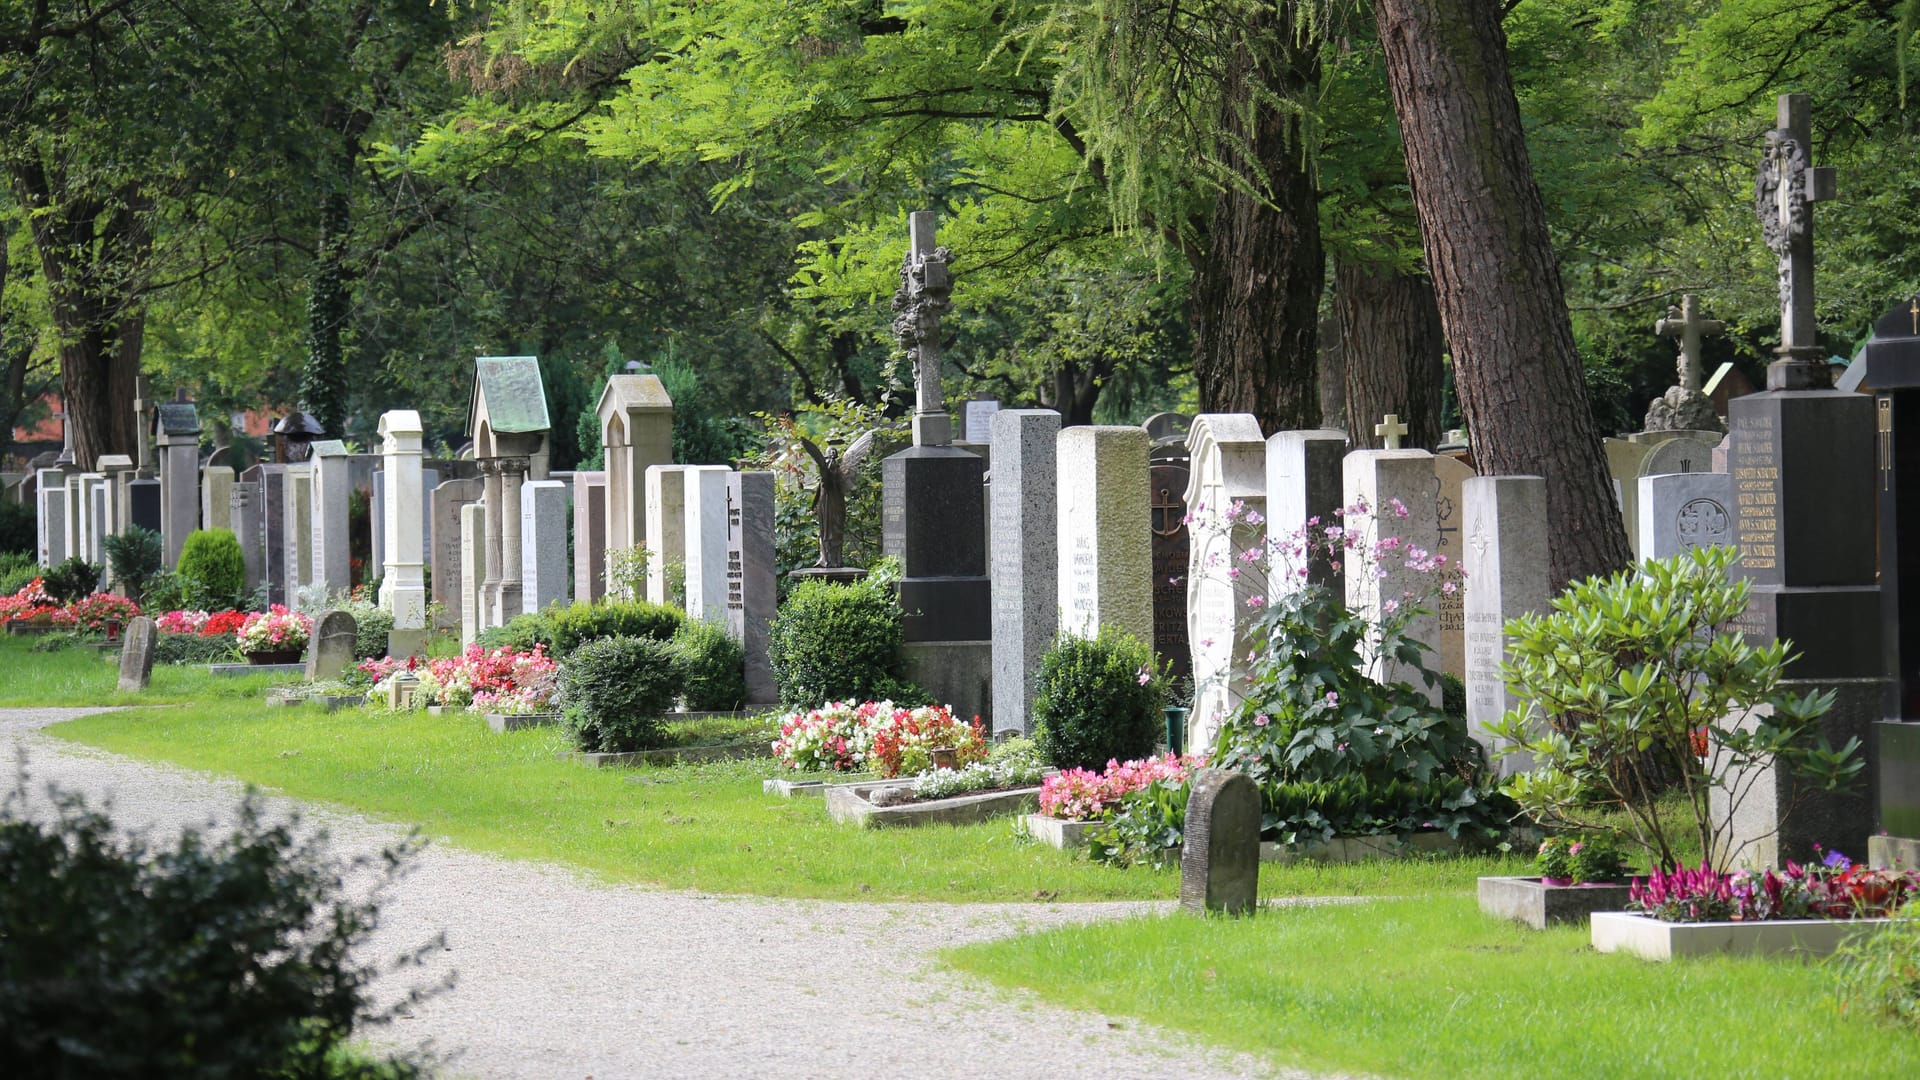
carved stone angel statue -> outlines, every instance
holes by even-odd
[[[819,477],[814,493],[813,508],[818,526],[819,556],[816,566],[822,568],[838,568],[843,566],[848,494],[861,468],[871,453],[875,439],[875,430],[869,430],[856,438],[843,449],[831,444],[824,449],[806,436],[797,437],[798,444],[815,460]]]

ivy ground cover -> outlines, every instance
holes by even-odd
[[[1843,1017],[1834,994],[1835,974],[1820,965],[1774,959],[1716,957],[1661,965],[1591,950],[1586,926],[1534,931],[1481,914],[1472,899],[1448,896],[1263,910],[1255,919],[1153,917],[1078,926],[952,950],[948,962],[1000,985],[1031,990],[1054,1004],[1132,1016],[1291,1067],[1385,1076],[1462,1078],[1788,1076],[1920,1075],[1920,1040],[1858,1014]]]

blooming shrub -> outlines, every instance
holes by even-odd
[[[140,608],[134,603],[125,597],[109,593],[95,593],[69,605],[64,614],[73,626],[94,631],[103,631],[110,622],[125,623],[140,614]]]
[[[233,610],[212,613],[198,632],[203,636],[210,637],[236,635],[249,616],[248,612]]]
[[[961,766],[986,759],[988,749],[984,732],[977,717],[971,723],[958,721],[946,705],[934,705],[910,709],[899,707],[879,716],[874,726],[870,762],[883,777],[911,775],[926,771],[932,766],[931,750],[942,748],[954,749],[956,764]]]
[[[1142,789],[1157,780],[1185,781],[1190,770],[1202,764],[1204,757],[1178,757],[1169,753],[1162,756],[1120,763],[1110,760],[1103,774],[1084,769],[1064,770],[1045,779],[1039,798],[1040,812],[1048,816],[1068,821],[1090,821],[1102,819],[1131,792]]]
[[[50,616],[59,608],[45,586],[43,578],[36,577],[9,597],[0,598],[0,623],[17,619],[28,620]]]
[[[1776,919],[1881,917],[1897,911],[1913,896],[1920,893],[1920,872],[1857,867],[1840,852],[1828,852],[1818,866],[1805,866],[1789,861],[1784,875],[1771,870],[1718,873],[1704,859],[1700,867],[1654,872],[1645,879],[1633,879],[1628,907],[1666,922],[1748,921]]]
[[[545,711],[553,695],[558,667],[541,644],[524,652],[503,646],[490,650],[473,643],[459,657],[432,659],[425,669],[411,668],[421,683],[418,699],[422,704],[465,707],[471,712],[526,713]],[[376,683],[392,676],[390,667],[377,677]],[[379,662],[368,661],[359,666],[365,670]]]
[[[1563,836],[1549,837],[1541,843],[1536,855],[1536,869],[1548,883],[1569,884],[1616,882],[1627,876],[1626,860],[1615,841],[1604,834],[1583,837]]]
[[[181,610],[171,610],[156,617],[156,627],[160,632],[170,634],[200,634],[210,616],[206,611]]]
[[[883,712],[890,715],[895,707],[891,701],[869,702],[858,705],[836,701],[816,709],[788,714],[780,720],[781,737],[771,745],[775,757],[790,770],[854,772],[864,767],[871,751],[875,718]]]
[[[291,611],[282,605],[274,604],[268,612],[248,614],[235,635],[240,649],[244,653],[287,651],[296,651],[305,647],[312,631],[312,621],[309,616]]]
[[[943,798],[972,793],[1028,786],[1040,781],[1047,767],[1038,760],[975,761],[959,769],[936,769],[921,774],[912,784],[913,795],[922,798]]]

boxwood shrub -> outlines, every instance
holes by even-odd
[[[242,606],[247,599],[246,576],[243,551],[235,534],[226,529],[195,530],[185,539],[176,567],[177,574],[187,581],[201,605],[210,609]]]
[[[174,634],[163,633],[155,635],[154,658],[157,664],[199,664],[235,661],[239,659],[235,636],[227,634],[206,637],[196,634]]]
[[[744,649],[717,624],[689,618],[672,639],[678,683],[688,709],[698,711],[721,711],[737,709],[745,702]]]
[[[1104,627],[1092,640],[1063,634],[1044,656],[1035,679],[1035,739],[1048,760],[1060,768],[1103,769],[1109,760],[1127,761],[1151,755],[1164,729],[1165,690],[1162,679],[1154,675],[1156,660],[1151,647],[1119,629]]]
[[[768,656],[779,687],[782,704],[789,708],[813,708],[830,701],[891,699],[900,704],[924,704],[927,695],[905,677],[901,611],[889,584],[866,580],[843,585],[813,580],[795,587],[771,625]]]
[[[573,650],[560,669],[559,694],[564,726],[579,749],[588,752],[627,752],[659,746],[661,718],[675,705],[681,676],[676,660],[678,651],[672,642],[643,637],[619,636],[586,642]]]
[[[672,638],[687,618],[679,609],[642,601],[605,601],[597,603],[578,602],[569,607],[552,606],[540,612],[519,615],[503,626],[484,632],[478,640],[487,648],[509,646],[523,651],[537,644],[544,644],[555,659],[564,659],[586,642],[615,637],[640,637],[663,642]]]

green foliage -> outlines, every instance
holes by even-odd
[[[193,608],[193,586],[183,577],[176,572],[163,570],[149,577],[144,586],[141,604],[143,611],[156,614]]]
[[[156,664],[204,664],[237,661],[239,657],[235,637],[229,634],[206,637],[196,634],[179,634],[159,633],[155,637],[154,655]]]
[[[1877,1016],[1915,1032],[1920,1032],[1920,904],[1910,903],[1897,915],[1891,925],[1878,931],[1854,935],[1840,947],[1829,962],[1837,968],[1838,994],[1844,1008]]]
[[[1092,830],[1089,842],[1091,856],[1098,861],[1124,866],[1158,863],[1183,842],[1186,810],[1191,794],[1191,783],[1160,779],[1127,793],[1104,825]]]
[[[238,538],[228,529],[194,530],[186,537],[176,567],[177,574],[187,582],[188,588],[198,607],[214,610],[245,606],[249,597],[243,553]]]
[[[1535,867],[1541,877],[1565,880],[1577,885],[1584,883],[1619,883],[1627,881],[1628,863],[1617,842],[1608,834],[1552,836],[1543,841],[1536,856]]]
[[[898,704],[924,703],[926,693],[905,680],[901,612],[890,585],[870,579],[843,585],[819,581],[805,582],[795,587],[771,624],[768,655],[785,707],[796,709],[814,708],[828,702],[891,699]]]
[[[1044,656],[1035,677],[1033,708],[1036,743],[1049,761],[1061,768],[1103,769],[1110,760],[1134,760],[1150,755],[1164,731],[1165,679],[1159,674],[1152,648],[1115,627],[1103,627],[1094,639],[1062,634]]]
[[[1454,836],[1491,833],[1503,823],[1504,802],[1476,784],[1477,747],[1468,734],[1463,717],[1436,710],[1422,694],[1403,682],[1382,682],[1368,676],[1368,656],[1390,657],[1405,677],[1431,684],[1435,679],[1422,660],[1424,646],[1405,635],[1407,624],[1421,609],[1409,604],[1375,624],[1346,608],[1343,598],[1321,584],[1310,584],[1275,599],[1263,611],[1254,631],[1256,657],[1242,703],[1222,726],[1210,760],[1215,767],[1245,770],[1263,790],[1263,833],[1286,843],[1330,837],[1440,829]],[[1350,564],[1358,569],[1365,561],[1356,555]]]
[[[159,532],[138,526],[130,526],[118,534],[105,537],[104,546],[113,579],[122,593],[137,602],[142,601],[147,581],[161,570],[163,561],[163,540]]]
[[[33,553],[10,553],[0,553],[0,596],[11,596],[36,578],[42,576],[42,571]]]
[[[34,506],[0,498],[0,555],[17,554],[33,557],[37,552],[38,537],[36,512]]]
[[[681,694],[688,709],[694,711],[726,711],[740,708],[747,699],[744,673],[745,655],[743,647],[732,639],[720,625],[690,618],[675,633],[672,640],[673,661]]]
[[[355,617],[356,633],[354,654],[357,659],[368,659],[386,656],[389,635],[394,627],[394,618],[391,612],[370,601],[351,604],[347,609]]]
[[[643,601],[604,601],[599,603],[577,602],[569,607],[552,606],[542,612],[519,615],[504,625],[481,634],[480,643],[489,648],[508,646],[521,650],[531,649],[535,644],[545,644],[550,655],[563,661],[584,643],[618,636],[639,637],[659,641],[669,640],[687,619],[680,610]]]
[[[100,578],[100,568],[75,554],[43,574],[43,586],[56,603],[67,604],[96,592]]]
[[[268,823],[251,794],[242,804],[234,827],[214,836],[189,827],[165,848],[141,834],[124,834],[75,795],[56,793],[50,819],[27,815],[23,788],[14,789],[0,818],[0,942],[0,1054],[23,1076],[117,1075],[367,1077],[415,1075],[414,1065],[398,1060],[375,1062],[345,1052],[360,1023],[387,1020],[421,999],[415,991],[386,1012],[376,1012],[370,987],[377,972],[354,958],[374,930],[376,905],[415,846],[412,842],[345,866],[326,854],[324,837],[297,839],[292,823]],[[343,877],[348,870],[372,875],[376,887],[367,899],[348,897]]]
[[[1552,611],[1508,621],[1509,661],[1502,670],[1520,705],[1492,728],[1507,753],[1530,753],[1538,763],[1533,771],[1516,775],[1507,789],[1526,811],[1543,821],[1591,831],[1607,828],[1597,812],[1614,807],[1628,811],[1627,833],[1664,870],[1677,866],[1675,830],[1689,831],[1719,867],[1731,865],[1742,851],[1729,840],[1732,817],[1776,763],[1798,779],[1802,790],[1834,790],[1852,783],[1863,766],[1856,738],[1835,751],[1820,732],[1820,720],[1832,706],[1833,693],[1792,694],[1780,685],[1790,646],[1782,641],[1754,649],[1735,624],[1749,605],[1751,583],[1729,578],[1739,554],[1732,547],[1711,547],[1573,585],[1553,600]],[[1680,821],[1661,813],[1657,797],[1670,784],[1685,793],[1687,813]],[[1783,821],[1793,808],[1791,799],[1777,809]]]
[[[801,443],[804,438],[824,453],[843,455],[867,432],[875,433],[872,448],[850,476],[842,562],[849,567],[871,567],[882,555],[881,512],[882,503],[881,462],[892,447],[908,440],[908,416],[888,416],[885,409],[836,398],[778,415],[762,414],[761,451],[749,459],[749,467],[772,472],[775,477],[775,532],[776,564],[782,588],[791,588],[790,570],[817,564],[820,556],[818,526],[814,503],[819,477],[818,464]]]
[[[563,710],[563,723],[578,750],[589,752],[628,752],[659,746],[661,718],[672,708],[679,688],[675,648],[668,642],[649,638],[620,636],[587,641],[571,652],[561,668],[557,699]]]

